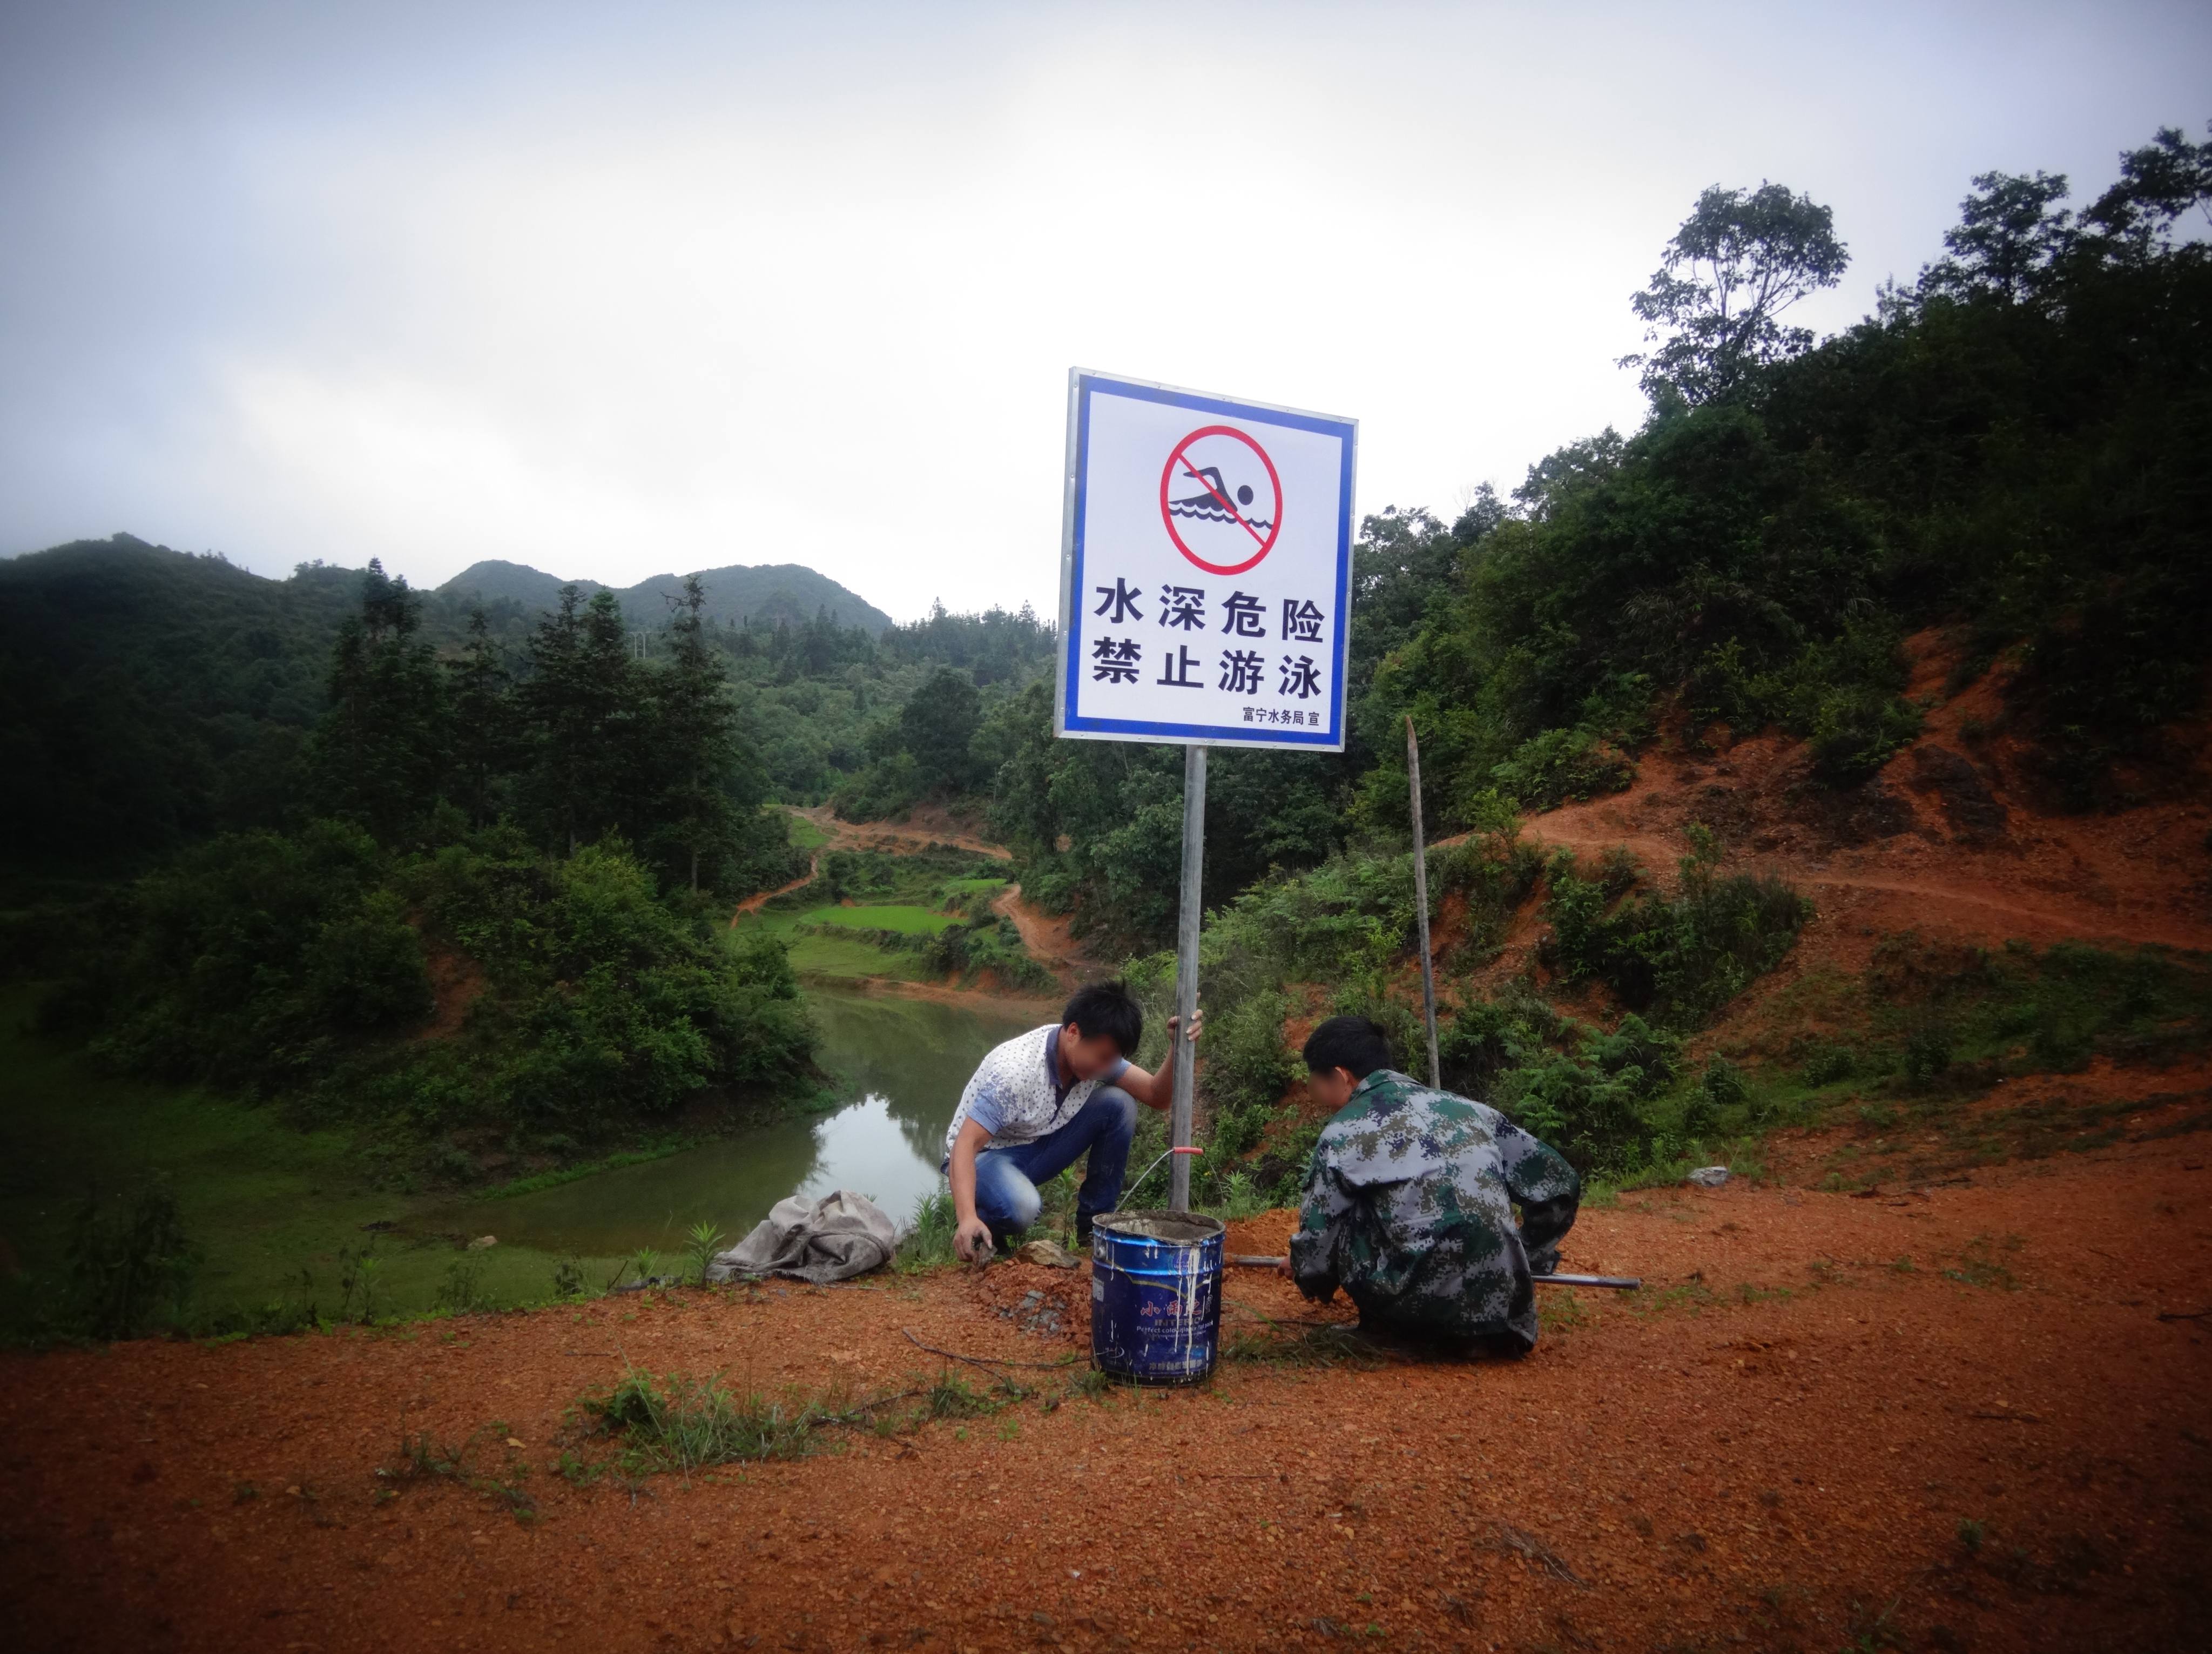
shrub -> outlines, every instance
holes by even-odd
[[[901,751],[875,763],[836,789],[830,800],[836,817],[852,822],[873,822],[903,814],[922,798],[927,787],[913,756]]]
[[[1271,1110],[1296,1078],[1296,1064],[1282,1032],[1289,1011],[1289,999],[1278,990],[1251,994],[1207,1020],[1205,1036],[1204,1086],[1222,1116],[1253,1115]],[[1249,1141],[1257,1140],[1259,1127],[1249,1125],[1243,1128]]]
[[[1617,900],[1624,882],[1637,876],[1623,857],[1608,857],[1595,879],[1583,877],[1572,852],[1558,852],[1549,867],[1550,891],[1544,911],[1552,928],[1543,952],[1555,969],[1571,981],[1595,976],[1627,1006],[1679,1025],[1693,1025],[1720,1007],[1786,955],[1812,910],[1810,903],[1773,876],[1718,875],[1719,845],[1704,829],[1692,829],[1692,853],[1681,859],[1680,891],[1670,899],[1646,889]]]
[[[1532,809],[1546,809],[1571,799],[1579,801],[1627,789],[1638,774],[1632,759],[1610,742],[1584,728],[1557,728],[1524,741],[1508,759],[1490,769],[1490,781],[1499,791]]]
[[[1914,1027],[1907,1036],[1903,1059],[1903,1074],[1908,1087],[1923,1089],[1949,1068],[1953,1053],[1952,1037],[1948,1030],[1939,1024],[1929,1022]]]
[[[489,1311],[496,1307],[482,1284],[482,1262],[476,1254],[465,1252],[450,1262],[436,1295],[437,1307],[456,1315],[475,1314]]]
[[[951,925],[931,937],[906,939],[909,945],[917,942],[925,964],[935,973],[970,977],[988,970],[1003,987],[1051,989],[1056,982],[1051,972],[1028,953],[1017,926],[1003,915],[988,914]]]
[[[1826,1085],[1848,1078],[1854,1073],[1856,1065],[1855,1055],[1847,1045],[1832,1044],[1816,1048],[1806,1059],[1802,1070],[1805,1084],[1816,1087]]]
[[[1744,1106],[1750,1099],[1750,1088],[1741,1069],[1723,1057],[1715,1055],[1709,1058],[1701,1082],[1703,1095],[1716,1110]]]
[[[1679,1061],[1679,1041],[1632,1013],[1610,1032],[1561,1014],[1534,994],[1525,991],[1461,1006],[1440,1030],[1439,1046],[1446,1085],[1494,1104],[1564,1154],[1583,1171],[1626,1169],[1639,1162],[1648,1151],[1652,1129],[1644,1106],[1672,1084]]]
[[[180,1316],[198,1266],[199,1254],[186,1240],[174,1195],[166,1186],[154,1183],[126,1200],[108,1203],[89,1195],[77,1215],[68,1252],[72,1317],[86,1335],[101,1340],[128,1338],[174,1322]]]

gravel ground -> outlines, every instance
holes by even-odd
[[[2203,1649],[2212,1535],[2212,1318],[2211,1143],[2146,1134],[2112,1147],[1863,1198],[1748,1186],[1633,1195],[1583,1217],[1564,1267],[1646,1276],[1636,1299],[1555,1295],[1544,1343],[1524,1362],[1236,1360],[1195,1391],[1070,1393],[1074,1366],[1005,1368],[1058,1396],[887,1439],[852,1430],[809,1458],[577,1487],[552,1472],[564,1450],[606,1454],[576,1432],[574,1399],[635,1365],[863,1398],[928,1383],[947,1364],[913,1344],[1037,1364],[1078,1358],[1087,1341],[1085,1276],[1018,1265],[817,1290],[794,1285],[215,1347],[155,1341],[1,1361],[0,1595],[14,1647],[235,1650],[1067,1648]],[[403,1435],[474,1440],[473,1469],[526,1487],[534,1521],[449,1478],[398,1478]],[[1227,1288],[1232,1332],[1328,1318],[1269,1274],[1237,1270]],[[1235,1229],[1232,1250],[1279,1251],[1289,1219],[1274,1213]],[[1009,1314],[1041,1291],[1061,1324],[1025,1333]]]

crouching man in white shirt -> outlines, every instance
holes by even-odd
[[[1084,987],[1069,1000],[1060,1020],[1002,1043],[987,1055],[965,1088],[947,1133],[945,1160],[957,1220],[954,1248],[963,1261],[981,1262],[997,1242],[1035,1222],[1042,1204],[1037,1188],[1089,1152],[1086,1173],[1077,1196],[1077,1241],[1087,1245],[1094,1219],[1119,1205],[1139,1104],[1165,1111],[1173,1104],[1174,1046],[1180,1019],[1168,1019],[1170,1058],[1157,1075],[1127,1061],[1142,1037],[1143,1012],[1121,983]],[[1194,1015],[1186,1037],[1198,1039],[1203,1012]]]

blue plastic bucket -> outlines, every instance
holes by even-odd
[[[1149,1385],[1198,1383],[1212,1374],[1218,1353],[1224,1241],[1224,1225],[1209,1216],[1159,1211],[1137,1211],[1102,1215],[1096,1219],[1092,1235],[1091,1322],[1094,1365],[1112,1376]]]

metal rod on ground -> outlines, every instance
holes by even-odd
[[[1641,1278],[1562,1273],[1534,1275],[1530,1278],[1538,1285],[1571,1286],[1623,1290],[1639,1290],[1643,1285]],[[1286,1261],[1284,1257],[1276,1256],[1227,1254],[1224,1261],[1230,1265],[1259,1268],[1277,1268]]]
[[[1441,1090],[1441,1076],[1431,940],[1419,750],[1413,718],[1409,713],[1405,718],[1408,763],[1419,952],[1430,1085]]]
[[[1179,914],[1176,999],[1180,1026],[1172,1039],[1171,1055],[1174,1098],[1170,1118],[1170,1148],[1191,1145],[1195,1049],[1185,1035],[1195,1015],[1198,999],[1198,966],[1202,896],[1202,867],[1207,750],[1202,744],[1186,746],[1182,857]],[[1191,1155],[1176,1154],[1170,1168],[1170,1209],[1179,1213],[1189,1210]]]

